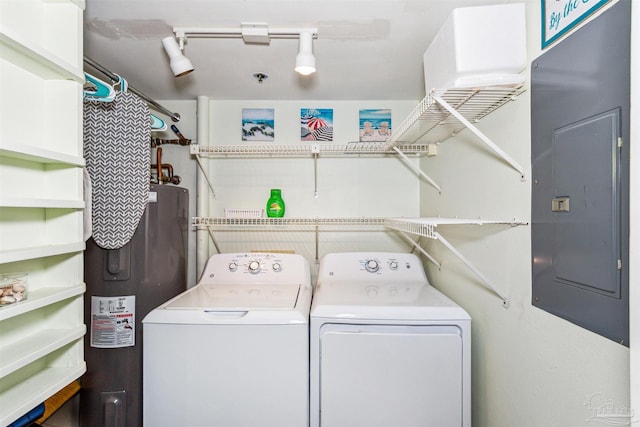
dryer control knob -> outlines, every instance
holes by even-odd
[[[248,268],[249,272],[255,274],[259,272],[261,267],[259,262],[257,261],[253,261],[249,263]]]
[[[391,261],[390,264],[390,268],[393,270],[397,270],[398,266],[398,262],[396,261]]]
[[[237,269],[237,264],[235,262],[231,262],[228,267],[231,272],[235,272]]]
[[[365,269],[368,271],[373,273],[378,271],[379,267],[379,265],[377,261],[375,260],[369,260],[365,262]]]
[[[280,263],[274,263],[272,266],[273,271],[277,272],[281,271],[281,267]]]

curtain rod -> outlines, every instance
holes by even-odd
[[[128,91],[132,92],[147,102],[150,106],[159,111],[167,115],[175,122],[180,121],[181,117],[178,113],[172,112],[161,105],[141,92],[137,90],[131,86],[128,86]],[[119,77],[101,65],[97,63],[93,60],[85,56],[84,58],[84,62],[92,67],[102,73],[110,79],[115,82],[119,82]]]

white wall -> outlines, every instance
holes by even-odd
[[[629,409],[629,349],[531,306],[530,229],[528,225],[511,228],[507,226],[441,226],[438,231],[449,240],[508,296],[511,305],[504,309],[499,298],[484,287],[450,252],[437,242],[429,242],[424,246],[442,262],[441,271],[426,262],[429,277],[436,286],[468,310],[472,318],[473,343],[472,347],[473,425],[477,427],[526,426],[573,426],[586,425],[596,406],[610,399]],[[527,170],[527,180],[522,182],[517,172],[489,151],[468,131],[440,145],[436,157],[423,159],[421,165],[444,187],[441,195],[425,183],[420,187],[421,214],[426,217],[435,215],[530,221],[530,94],[528,90],[517,99],[482,120],[478,127]],[[540,1],[527,2],[529,49],[530,60],[540,54]]]

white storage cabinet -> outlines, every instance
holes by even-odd
[[[83,338],[86,329],[83,322],[83,218],[82,91],[84,76],[82,69],[82,16],[85,5],[84,0],[0,0],[0,273],[23,272],[28,274],[27,299],[0,307],[0,426],[6,426],[82,375],[86,369],[83,354]]]

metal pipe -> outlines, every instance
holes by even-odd
[[[218,38],[243,38],[243,27],[229,27],[225,28],[219,27],[173,27],[173,30],[177,37]],[[311,32],[314,39],[318,39],[318,30],[316,27],[302,28],[271,28],[267,27],[265,30],[269,38],[294,39],[298,39],[301,32]]]
[[[162,161],[161,163],[162,155],[162,148],[158,147],[156,151],[157,163],[157,172],[158,184],[162,185],[164,182],[162,170]]]
[[[210,197],[207,174],[209,165],[209,160],[205,159],[201,165],[200,160],[198,156],[195,156],[201,169],[197,175],[196,208],[196,217],[209,217],[209,199]],[[199,145],[205,146],[209,146],[210,142],[210,135],[209,98],[205,96],[197,96],[197,141]],[[209,257],[209,241],[206,231],[196,230],[196,276],[199,277],[204,268]],[[218,253],[221,253],[211,231],[209,231],[209,235]]]
[[[174,113],[161,105],[146,95],[131,86],[128,86],[128,91],[132,92],[144,100],[154,109],[168,116],[175,122],[180,121],[181,117],[178,113]],[[114,82],[119,82],[119,77],[115,74],[93,60],[85,56],[83,61],[106,76]]]

